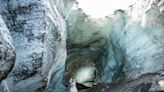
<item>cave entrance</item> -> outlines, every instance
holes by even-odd
[[[64,78],[64,83],[67,87],[67,84],[68,80],[72,78],[77,80],[77,88],[80,90],[92,87],[94,84],[94,83],[97,79],[99,75],[98,69],[96,65],[96,62],[98,59],[97,53],[94,52],[87,49],[81,49],[77,48],[79,49],[74,49],[68,50],[67,58],[65,67]]]

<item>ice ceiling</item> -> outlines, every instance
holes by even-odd
[[[90,15],[90,17],[95,18],[102,18],[110,14],[113,14],[115,10],[120,9],[127,9],[128,6],[134,4],[134,2],[137,0],[77,0],[78,2],[78,7],[83,9],[84,12],[88,15]]]

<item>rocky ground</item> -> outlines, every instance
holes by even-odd
[[[153,73],[145,74],[138,78],[134,80],[130,81],[122,81],[118,83],[111,83],[113,84],[104,83],[96,84],[98,85],[94,86],[93,87],[86,90],[82,90],[79,92],[153,92],[164,91],[164,85],[161,83],[159,82],[164,82],[164,71],[159,71],[161,72]]]

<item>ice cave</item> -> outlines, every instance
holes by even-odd
[[[85,0],[0,0],[0,92],[155,92],[164,91],[164,0]]]

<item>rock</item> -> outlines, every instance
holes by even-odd
[[[7,77],[10,72],[12,69],[14,65],[16,57],[15,52],[15,48],[13,44],[13,39],[12,39],[9,31],[4,21],[3,20],[3,19],[0,15],[0,82]]]
[[[115,92],[152,92],[163,91],[163,90],[159,88],[161,87],[158,83],[158,82],[163,80],[159,80],[164,78],[161,74],[163,71],[160,71],[160,72],[145,74],[138,78],[132,81],[121,81],[117,83],[102,83],[98,84],[95,86],[91,88],[83,90],[82,92],[101,92],[102,88],[104,91],[102,92],[110,92],[108,91]]]
[[[49,82],[50,84],[51,75],[59,69],[62,68],[63,71],[64,69],[64,64],[66,57],[66,50],[65,46],[66,42],[66,29],[65,22],[62,17],[59,13],[54,4],[51,0],[25,0],[27,1],[21,0],[10,0],[6,1],[0,1],[4,4],[0,4],[0,5],[3,9],[0,11],[5,19],[5,23],[9,23],[8,26],[10,30],[11,34],[13,38],[16,50],[16,62],[14,68],[4,81],[3,84],[8,85],[6,86],[9,90],[14,92],[18,92],[18,90],[22,92],[34,92],[38,90],[48,88]],[[62,79],[62,75],[59,75],[59,77],[55,78],[57,81],[62,82],[62,81],[58,79]],[[56,89],[62,85],[56,86],[55,90],[60,90]],[[52,84],[56,84],[55,82]]]

